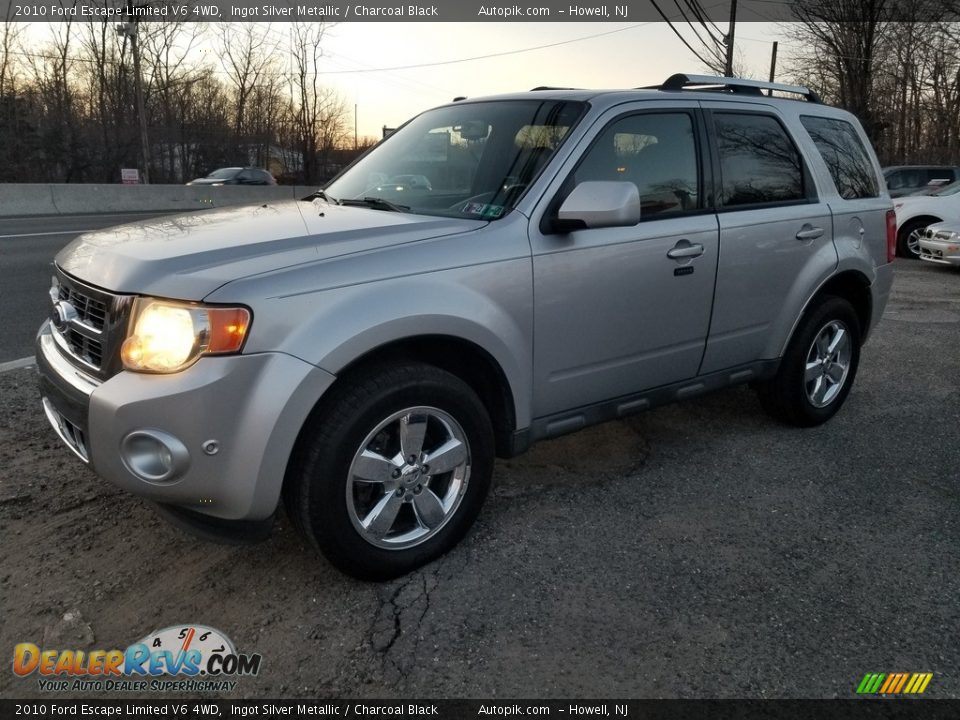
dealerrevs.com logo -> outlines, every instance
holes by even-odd
[[[223,692],[235,689],[239,677],[258,675],[262,659],[262,655],[238,653],[229,637],[216,629],[200,625],[170,626],[150,634],[123,650],[44,649],[32,643],[19,643],[14,647],[13,672],[23,678],[37,676],[38,688],[43,691],[141,691]]]

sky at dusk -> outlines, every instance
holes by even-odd
[[[352,127],[355,106],[360,136],[380,136],[383,125],[394,127],[421,111],[460,96],[470,97],[525,90],[541,85],[595,88],[634,87],[658,83],[675,72],[704,73],[705,68],[663,22],[624,23],[576,22],[389,23],[347,22],[329,27],[324,43],[323,82],[338,91],[347,107]],[[780,24],[737,23],[737,65],[746,75],[766,79],[769,72],[771,42],[780,40],[778,67],[785,68],[792,44]],[[52,23],[32,25],[24,38],[30,49],[42,50],[54,28]],[[198,45],[194,51],[201,60],[215,67],[218,61],[213,41]],[[281,44],[289,32],[284,22],[264,24],[264,29]],[[512,53],[461,62],[450,62],[502,53]],[[438,63],[429,67],[395,68]],[[687,38],[698,48],[688,30]]]

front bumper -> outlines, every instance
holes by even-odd
[[[922,237],[919,241],[920,259],[939,264],[956,266],[960,266],[960,240],[948,240],[935,237]]]
[[[45,411],[61,439],[101,477],[124,489],[155,502],[223,520],[259,521],[271,518],[277,506],[288,459],[299,431],[313,406],[334,380],[332,375],[290,355],[275,353],[202,358],[186,371],[166,376],[121,372],[102,382],[79,371],[61,355],[46,321],[37,335],[36,356]],[[166,477],[144,476],[135,454],[145,452],[135,439],[143,436],[165,438],[174,449],[176,471]]]

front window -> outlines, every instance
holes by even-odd
[[[637,186],[641,204],[641,218],[647,218],[673,213],[693,212],[700,208],[698,157],[692,116],[685,112],[656,112],[629,116],[615,120],[600,135],[585,155],[573,175],[574,182],[569,184],[571,191],[576,184],[588,181],[629,181]]]
[[[241,170],[238,168],[224,168],[212,172],[206,177],[213,179],[230,179],[237,175]]]
[[[412,120],[348,169],[324,190],[328,198],[347,204],[364,204],[376,208],[401,210],[425,214],[493,220],[503,216],[537,177],[581,115],[585,106],[578,102],[521,100],[462,103],[429,111]]]

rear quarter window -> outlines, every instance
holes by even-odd
[[[801,116],[801,121],[817,148],[826,165],[840,196],[845,199],[873,198],[879,196],[879,185],[870,159],[853,125],[845,120],[810,116]],[[891,176],[889,184],[892,190],[902,186],[903,174],[897,173]]]

